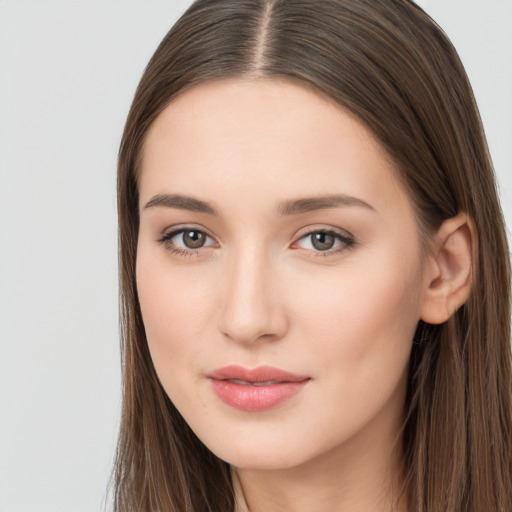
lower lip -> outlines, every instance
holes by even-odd
[[[290,398],[300,392],[310,379],[298,382],[285,382],[272,385],[261,386],[243,385],[224,380],[211,379],[213,390],[222,401],[231,406],[242,411],[255,412],[267,410],[274,407]]]

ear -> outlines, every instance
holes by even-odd
[[[476,236],[472,223],[465,213],[461,213],[454,217],[446,220],[441,226],[434,238],[432,249],[427,258],[425,281],[425,286],[420,309],[420,317],[424,322],[432,324],[439,324],[448,320],[460,306],[464,304],[469,295],[472,279],[473,244]]]

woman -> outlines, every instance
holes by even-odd
[[[408,0],[198,0],[166,35],[145,71],[130,110],[120,149],[118,183],[124,378],[123,410],[114,484],[116,510],[223,511],[499,511],[512,510],[511,374],[508,248],[490,160],[475,101],[461,63],[445,35],[421,9]]]

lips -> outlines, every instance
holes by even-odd
[[[250,412],[263,411],[276,406],[300,392],[311,379],[306,376],[297,375],[280,369],[268,366],[261,366],[254,369],[250,369],[234,365],[218,369],[208,374],[213,390],[223,402],[237,409]]]

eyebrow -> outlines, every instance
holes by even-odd
[[[175,194],[160,194],[154,196],[145,204],[144,209],[155,207],[164,207],[180,209],[197,212],[218,216],[218,212],[210,205],[206,202],[187,196]]]
[[[278,214],[286,216],[300,214],[323,209],[354,206],[368,209],[372,211],[377,211],[370,204],[356,197],[340,194],[335,195],[317,196],[284,201],[280,203],[277,209]],[[178,194],[159,194],[154,196],[145,204],[144,209],[148,209],[154,207],[162,207],[173,208],[197,212],[215,216],[219,215],[216,209],[207,202],[191,197]]]
[[[304,213],[317,210],[341,207],[348,207],[353,206],[365,208],[375,212],[375,208],[366,202],[358,198],[351,196],[340,194],[336,195],[332,195],[313,197],[303,198],[295,200],[284,201],[278,208],[278,212],[283,215],[292,215]]]

